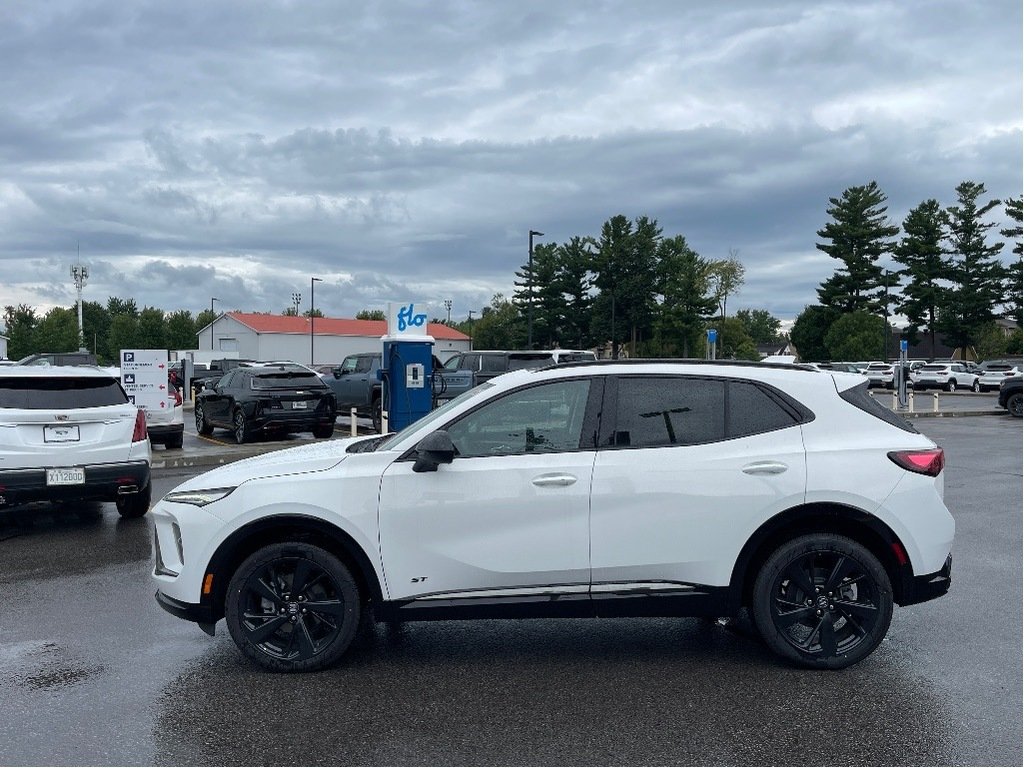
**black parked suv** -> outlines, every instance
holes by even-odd
[[[1022,408],[1024,408],[1024,395],[1022,395],[1022,382],[1024,378],[1020,375],[1006,378],[1001,384],[1000,388],[998,401],[1000,406],[1006,408],[1010,415],[1018,418],[1022,418]]]
[[[296,364],[258,364],[236,368],[196,395],[195,408],[196,429],[201,435],[209,435],[215,427],[230,429],[238,443],[244,443],[257,433],[267,431],[282,434],[288,432],[311,431],[316,438],[328,438],[333,434],[336,415],[336,402],[333,393],[314,371]]]

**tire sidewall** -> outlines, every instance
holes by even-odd
[[[333,554],[316,546],[304,543],[283,543],[265,547],[252,554],[236,569],[229,582],[225,605],[225,619],[231,637],[240,650],[260,667],[274,672],[302,672],[319,670],[334,664],[348,649],[359,628],[362,609],[358,587],[348,568]],[[293,559],[297,557],[308,559],[330,574],[342,595],[346,608],[345,616],[338,635],[328,647],[311,659],[289,662],[269,656],[249,640],[240,619],[242,589],[252,574],[275,560]]]
[[[760,635],[771,650],[788,661],[807,667],[827,669],[841,669],[857,663],[869,655],[883,639],[890,625],[893,609],[893,594],[890,581],[881,563],[864,547],[853,540],[843,536],[822,533],[802,536],[782,545],[769,556],[759,572],[754,584],[751,613]],[[772,615],[772,587],[778,575],[797,558],[814,551],[837,553],[856,560],[874,580],[881,614],[874,630],[849,652],[826,658],[804,653],[795,648],[776,627]]]

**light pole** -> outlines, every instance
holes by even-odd
[[[881,362],[887,362],[888,356],[888,313],[889,295],[888,291],[889,287],[889,278],[890,272],[887,270],[883,270],[884,284],[884,302],[883,341]]]
[[[533,259],[534,237],[543,237],[544,233],[530,229],[529,233],[528,288],[528,349],[533,349]]]
[[[80,264],[80,254],[79,256],[79,262],[71,266],[70,272],[77,291],[77,305],[79,337],[79,351],[83,352],[86,351],[84,344],[83,315],[82,302],[82,291],[86,283],[89,276],[89,271],[87,266]]]
[[[301,292],[292,292],[291,296],[292,302],[294,306],[296,316],[300,315],[299,314],[299,308],[301,301]]]
[[[471,349],[473,344],[473,316],[475,312],[474,310],[469,310],[468,312],[469,332],[470,330],[469,337],[470,335]]]
[[[311,299],[310,320],[310,365],[314,366],[314,329],[315,315],[314,292],[314,286],[315,282],[322,282],[321,278],[311,277],[311,286],[310,295]]]
[[[444,300],[443,304],[446,308],[447,316],[446,324],[451,325],[451,312],[453,304],[452,300],[448,299],[449,300]]]
[[[214,318],[211,321],[211,351],[213,351],[215,347],[214,342],[214,323],[216,319],[216,315],[214,313],[214,302],[219,301],[219,298],[215,297],[211,297],[211,303],[210,308],[211,314],[214,314]]]

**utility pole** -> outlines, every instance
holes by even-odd
[[[442,303],[445,307],[447,313],[447,317],[446,324],[451,325],[451,312],[453,304],[452,300],[447,299]]]
[[[77,295],[78,332],[79,352],[87,352],[84,344],[83,313],[82,304],[82,291],[89,277],[89,272],[88,267],[80,264],[80,244],[79,242],[77,260],[76,264],[71,266],[70,273],[76,287]]]
[[[528,288],[528,340],[527,349],[533,349],[533,259],[534,237],[543,237],[544,233],[530,229],[529,233]]]
[[[310,295],[311,299],[310,312],[310,366],[314,366],[314,329],[315,315],[314,292],[314,286],[315,282],[322,282],[321,278],[311,277],[311,288]]]
[[[302,296],[300,292],[292,292],[291,297],[293,305],[294,305],[295,315],[299,317],[299,309],[301,301]]]

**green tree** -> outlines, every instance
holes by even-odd
[[[711,293],[715,298],[718,304],[720,317],[725,318],[728,297],[738,291],[744,282],[745,268],[741,262],[736,257],[739,252],[735,249],[730,249],[730,255],[728,259],[711,261],[709,268],[709,280]]]
[[[322,310],[318,308],[311,310],[306,310],[302,312],[302,316],[307,318],[311,316],[318,318],[324,317]]]
[[[747,331],[744,323],[736,317],[718,317],[708,323],[707,327],[713,327],[717,330],[716,355],[717,359],[759,360],[760,356],[753,340]]]
[[[77,310],[61,307],[54,307],[42,318],[35,329],[34,340],[37,351],[54,352],[63,352],[74,351],[79,348],[79,331],[77,319]]]
[[[1022,197],[1007,199],[1005,206],[1005,213],[1011,220],[1016,222],[1016,226],[1000,230],[1000,234],[1014,242],[1011,260],[1003,286],[1002,304],[1008,316],[1019,324],[1024,323],[1022,315],[1022,307],[1024,300],[1022,285],[1022,258],[1024,258],[1024,244],[1021,239],[1024,232],[1022,225]]]
[[[491,305],[483,309],[481,318],[473,323],[472,334],[475,349],[516,349],[525,346],[526,333],[525,320],[516,306],[501,294],[496,294],[492,299]]]
[[[111,317],[123,314],[135,317],[139,316],[138,309],[134,298],[123,299],[118,297],[108,297],[107,310]]]
[[[120,350],[142,348],[140,343],[139,324],[138,317],[125,313],[113,315],[108,336],[108,348],[114,359],[120,360]]]
[[[8,305],[4,307],[4,323],[8,340],[8,357],[12,360],[18,360],[36,351],[34,338],[36,328],[39,322],[33,307],[24,304],[20,304],[16,306]]]
[[[113,356],[108,353],[108,338],[111,316],[104,305],[95,301],[83,301],[83,335],[84,346],[93,351],[100,363],[112,363],[116,362]]]
[[[559,247],[557,277],[564,297],[564,311],[562,335],[569,347],[585,348],[591,345],[589,331],[591,323],[593,276],[592,269],[596,255],[594,249],[597,243],[591,238],[576,237]]]
[[[657,338],[663,353],[680,354],[687,358],[702,348],[701,337],[705,328],[705,320],[717,310],[718,302],[710,292],[709,277],[709,263],[690,248],[682,235],[661,240],[658,253],[658,293],[664,297],[656,324]]]
[[[386,314],[384,310],[378,309],[371,310],[367,309],[356,312],[355,319],[359,320],[363,320],[386,321]]]
[[[779,330],[782,322],[770,314],[766,309],[742,309],[737,312],[736,317],[741,323],[755,345],[775,343],[779,338]]]
[[[930,360],[935,354],[936,316],[944,294],[948,290],[941,281],[945,277],[947,270],[943,252],[943,240],[945,236],[945,216],[937,200],[928,199],[909,212],[903,223],[904,236],[893,249],[893,259],[904,267],[898,274],[907,279],[894,309],[907,317],[909,324],[907,336],[911,343],[916,344],[918,340],[918,331],[926,329],[930,340],[927,356]]]
[[[138,327],[140,347],[144,349],[167,349],[164,314],[162,310],[154,307],[147,306],[140,312]]]
[[[954,286],[943,295],[938,314],[938,324],[948,345],[961,349],[961,355],[965,357],[967,348],[975,344],[980,329],[994,319],[996,307],[1001,300],[1003,282],[1006,276],[1006,268],[996,259],[1004,244],[1000,241],[989,246],[986,242],[986,233],[997,225],[982,219],[1001,202],[995,199],[979,205],[978,199],[985,194],[984,184],[964,180],[956,189],[959,204],[946,208],[947,277]]]
[[[980,360],[995,359],[1011,356],[1020,357],[1022,346],[1022,334],[1020,329],[1008,334],[997,324],[993,322],[982,326],[979,330],[975,346],[976,352]]]
[[[559,339],[564,320],[565,306],[562,287],[559,277],[559,250],[556,244],[543,244],[533,247],[532,274],[529,262],[516,272],[515,285],[517,289],[513,295],[513,302],[521,314],[527,318],[528,336],[532,303],[533,346],[552,347]]]
[[[208,326],[214,322],[220,315],[208,309],[203,309],[196,317],[195,323],[196,331],[195,348],[198,349],[200,342],[199,335],[202,334],[203,342],[209,344],[212,342],[211,332]]]
[[[867,185],[851,187],[844,191],[840,199],[830,197],[827,213],[833,218],[816,234],[829,242],[816,243],[816,248],[841,262],[834,275],[823,282],[818,290],[820,305],[846,312],[879,309],[882,283],[882,270],[877,263],[880,257],[891,250],[890,239],[900,231],[888,223],[885,204],[887,197],[873,180]]]
[[[196,348],[196,331],[195,322],[190,311],[186,310],[177,310],[165,315],[165,341],[169,350],[191,350]]]
[[[832,323],[823,340],[831,360],[860,360],[877,358],[883,343],[885,326],[883,319],[869,312],[858,311],[843,314]]]
[[[802,361],[822,361],[841,358],[831,358],[825,343],[825,338],[831,326],[841,314],[839,310],[829,307],[818,305],[809,305],[796,318],[790,333],[790,339]]]

